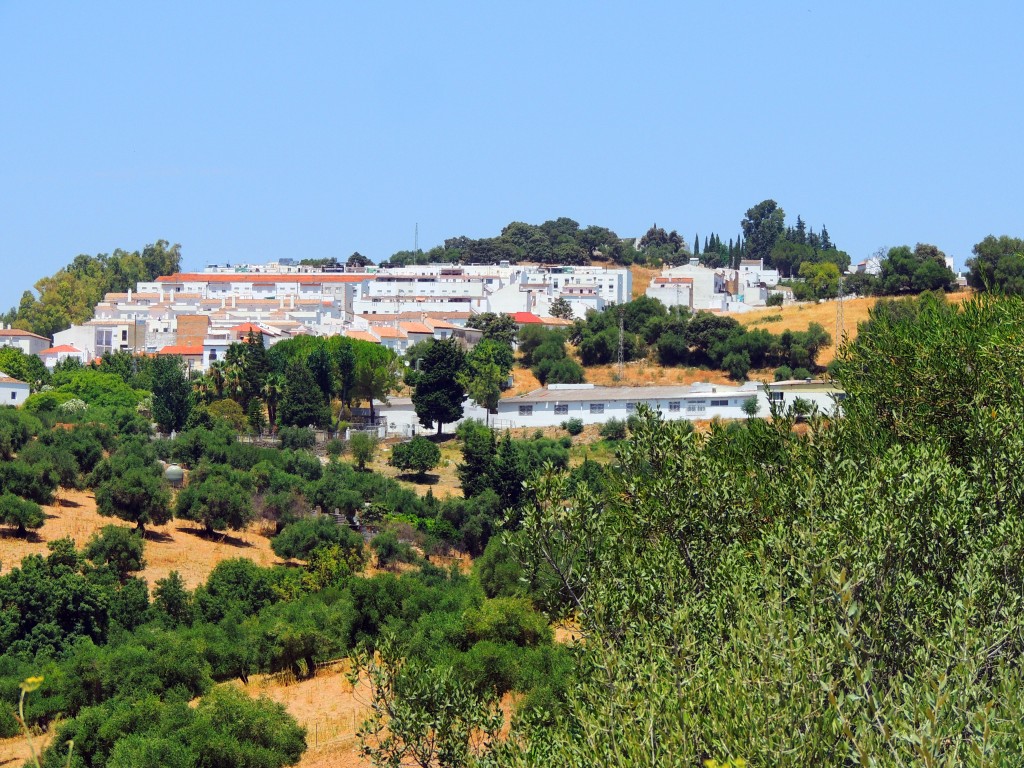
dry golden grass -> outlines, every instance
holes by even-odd
[[[429,489],[437,499],[462,495],[461,487],[456,471],[462,457],[458,441],[453,437],[438,444],[441,452],[441,463],[427,475],[427,483],[416,482],[412,473],[408,474],[387,464],[391,454],[391,443],[381,445],[373,461],[366,467],[374,472],[395,479],[424,497]],[[448,430],[454,429],[449,425]]]
[[[813,321],[822,325],[829,334],[834,336],[836,328],[837,301],[826,301],[821,303],[809,303],[797,304],[785,307],[773,307],[741,314],[733,315],[741,324],[765,329],[775,334],[779,334],[786,330],[795,331],[805,331]],[[865,297],[854,299],[846,299],[843,303],[844,328],[847,338],[852,340],[857,334],[858,324],[868,320],[870,311],[879,299],[875,297]],[[827,365],[835,358],[836,348],[835,342],[820,352],[817,361],[819,365]],[[970,291],[947,294],[948,301],[959,303],[970,297]],[[767,321],[763,318],[780,315],[780,319]]]
[[[208,537],[200,525],[188,521],[174,520],[164,526],[150,526],[147,530],[145,552],[146,568],[140,575],[152,585],[158,579],[166,577],[172,570],[177,570],[190,589],[203,583],[216,564],[226,559],[245,557],[264,567],[280,561],[272,552],[269,540],[259,523],[244,531]],[[43,507],[47,518],[44,526],[29,538],[17,537],[6,531],[0,534],[0,563],[9,569],[19,564],[22,558],[30,554],[47,554],[47,542],[70,536],[81,548],[96,531],[107,525],[126,525],[123,521],[98,515],[92,492],[61,489],[57,504]]]
[[[653,278],[661,275],[662,269],[634,265],[630,267],[632,275],[632,298],[635,299],[644,295]]]

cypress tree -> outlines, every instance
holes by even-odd
[[[693,256],[699,256],[701,252],[700,250],[700,246],[699,233],[696,233],[694,242],[693,251]]]

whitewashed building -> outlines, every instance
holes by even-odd
[[[0,347],[11,347],[19,349],[26,355],[37,355],[50,346],[50,340],[35,333],[18,329],[13,329],[8,326],[0,329]]]
[[[758,404],[757,415],[764,417],[770,413],[770,401],[788,407],[800,399],[824,413],[831,413],[843,395],[838,387],[827,382],[812,380],[778,382],[767,386],[759,382],[748,382],[738,386],[700,383],[689,386],[605,387],[588,384],[554,384],[523,395],[504,399],[499,402],[496,423],[512,428],[557,426],[568,419],[579,418],[586,424],[601,424],[613,419],[624,420],[635,414],[641,404],[660,412],[665,419],[709,420],[714,418],[729,419],[745,419],[744,403],[754,397]]]
[[[9,376],[0,370],[0,405],[7,406],[20,407],[28,397],[30,393],[30,385],[26,383]]]

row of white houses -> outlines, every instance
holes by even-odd
[[[834,413],[837,403],[846,396],[838,386],[821,380],[789,380],[766,385],[760,382],[749,382],[736,386],[701,383],[685,386],[605,387],[592,384],[553,384],[526,394],[503,399],[499,402],[496,414],[489,415],[472,401],[466,401],[464,418],[488,419],[499,428],[539,428],[557,426],[570,419],[579,418],[586,424],[603,424],[613,419],[626,420],[644,404],[668,420],[746,419],[745,403],[753,398],[757,405],[756,416],[765,417],[770,414],[772,402],[786,408],[800,401],[824,414]],[[378,406],[378,411],[385,420],[389,434],[411,435],[423,430],[409,398],[392,398],[390,404]]]

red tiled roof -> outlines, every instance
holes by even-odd
[[[402,322],[399,324],[401,329],[407,333],[426,334],[433,335],[433,330],[422,322]]]
[[[402,330],[387,326],[378,326],[374,328],[374,332],[381,338],[407,338],[406,333]]]
[[[656,277],[653,282],[659,284],[693,284],[693,278],[677,277]]]
[[[345,331],[345,337],[375,343],[380,343],[380,339],[367,331],[349,329]]]
[[[263,329],[250,322],[240,324],[229,329],[229,331],[249,334],[250,332],[254,334],[259,333],[263,333]]]
[[[514,321],[521,324],[538,324],[542,323],[540,317],[530,312],[516,312],[511,315]]]
[[[163,355],[198,356],[203,355],[203,346],[169,345],[159,350],[158,354]]]
[[[6,375],[0,371],[0,383],[5,384],[19,384],[28,385],[26,383]]]
[[[77,354],[81,354],[82,351],[73,346],[64,344],[46,349],[38,353],[39,356],[53,355],[62,353]]]

